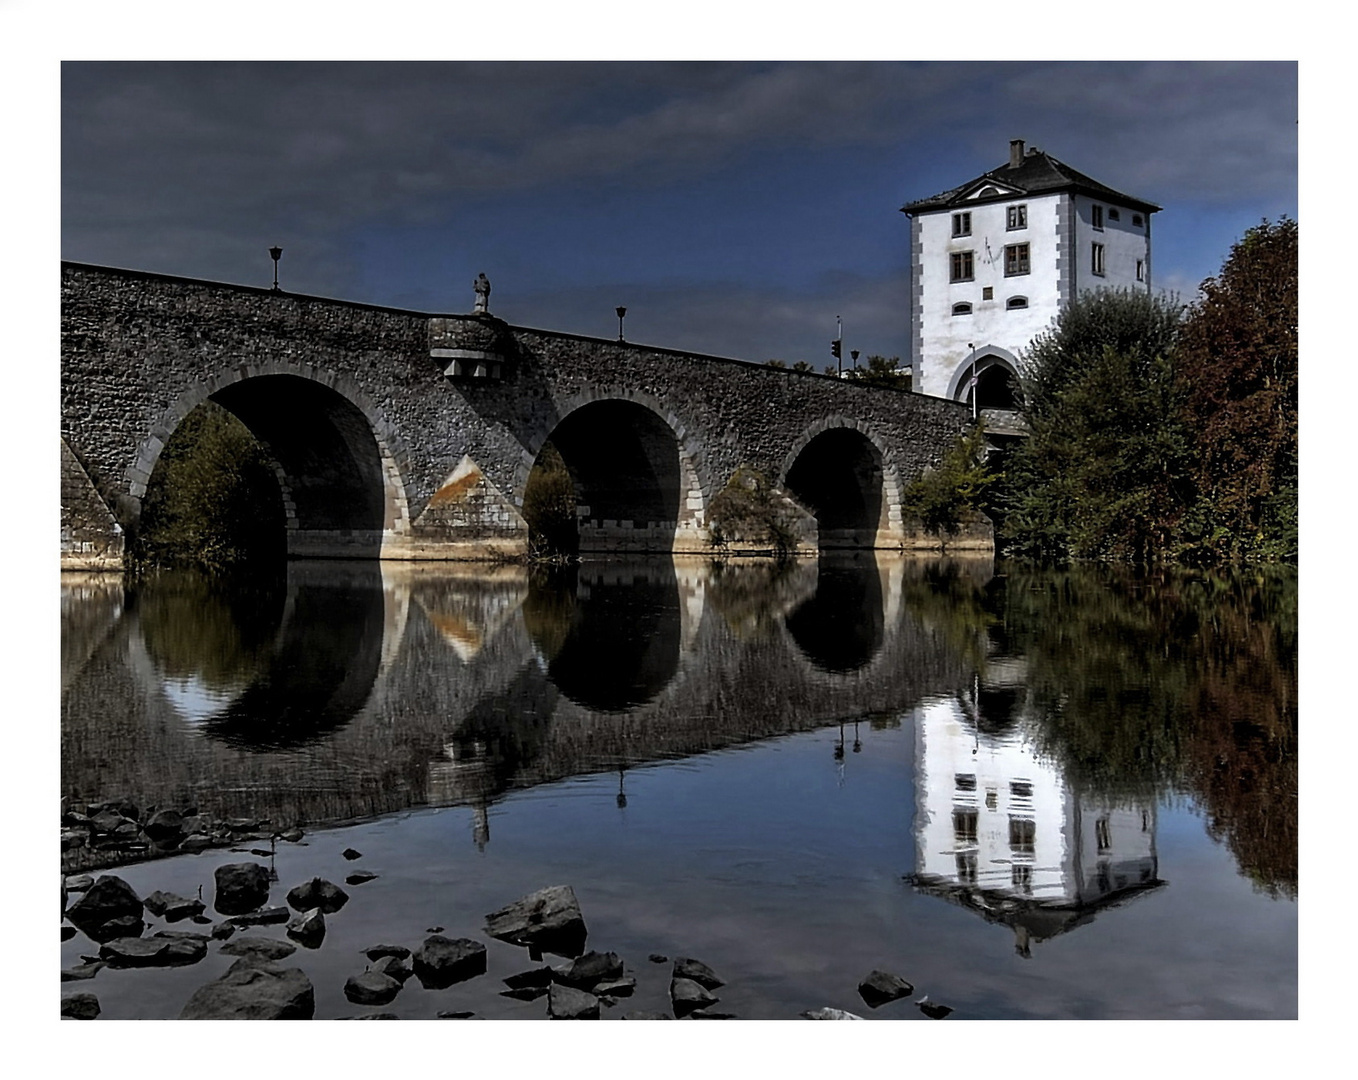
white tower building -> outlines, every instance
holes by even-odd
[[[1116,191],[1078,172],[1035,147],[1025,151],[1023,140],[1012,140],[1008,163],[949,191],[901,207],[911,220],[911,348],[916,392],[958,400],[973,400],[979,410],[1011,411],[1014,403],[1010,378],[1018,372],[1021,352],[1037,334],[1050,327],[1062,307],[1080,294],[1100,287],[1151,289],[1150,218],[1159,206]]]

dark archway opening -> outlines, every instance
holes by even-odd
[[[671,551],[681,505],[679,446],[669,426],[649,409],[628,401],[609,400],[590,403],[569,414],[554,430],[539,456],[525,488],[525,515],[531,529],[558,552],[621,549]],[[573,486],[575,504],[569,521],[564,511],[566,500],[562,468]]]
[[[883,479],[880,454],[868,439],[857,430],[846,428],[832,428],[814,437],[802,450],[787,475],[786,488],[816,516],[821,548],[875,548],[881,515]]]
[[[860,559],[840,557],[819,560],[816,592],[787,617],[786,624],[795,642],[814,667],[833,673],[849,673],[867,665],[881,648],[884,640],[884,619],[881,584],[875,560],[870,557]]]
[[[978,409],[990,409],[1013,411],[1018,408],[1017,385],[1013,374],[1003,363],[993,363],[979,372],[976,389],[976,404]]]

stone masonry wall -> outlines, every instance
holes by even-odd
[[[882,453],[887,530],[878,543],[898,547],[908,539],[899,504],[900,488],[940,458],[969,420],[965,407],[952,402],[707,356],[525,328],[468,316],[435,316],[278,292],[65,263],[62,273],[62,436],[124,532],[136,529],[142,495],[160,450],[184,416],[211,394],[258,376],[284,374],[314,380],[344,396],[370,424],[387,486],[383,557],[480,557],[521,552],[526,529],[517,512],[534,458],[558,422],[585,403],[609,399],[635,402],[653,411],[672,429],[680,450],[680,532],[689,545],[703,534],[705,505],[743,463],[781,482],[802,448],[820,431],[839,426],[860,430]],[[449,378],[447,354],[460,348],[502,358],[500,378]],[[481,474],[473,513],[450,513],[468,467]]]

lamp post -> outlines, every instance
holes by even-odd
[[[273,261],[274,269],[273,291],[279,291],[278,276],[278,265],[283,249],[278,246],[269,247],[269,253]]]
[[[627,310],[625,306],[619,306],[615,309],[619,322],[619,328],[618,341],[621,342],[624,340],[623,327],[623,320]]]

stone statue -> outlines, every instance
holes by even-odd
[[[491,290],[491,285],[483,271],[474,282],[474,290],[476,294],[474,313],[488,313],[488,303]]]

